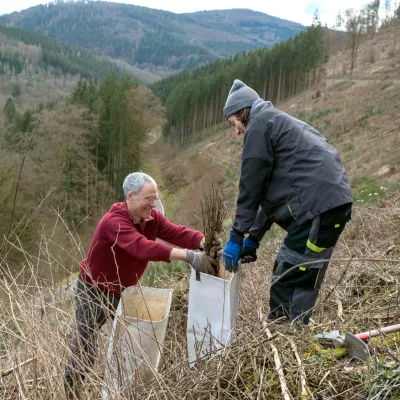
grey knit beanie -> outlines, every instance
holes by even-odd
[[[242,81],[235,79],[233,84],[229,92],[228,98],[227,98],[224,109],[224,118],[227,119],[231,115],[235,113],[244,108],[251,107],[256,100],[260,98],[258,94],[252,89],[246,85]]]

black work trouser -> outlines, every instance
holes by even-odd
[[[274,265],[270,295],[270,320],[285,316],[292,321],[300,322],[306,325],[308,324],[320,290],[334,248],[346,224],[351,219],[351,204],[345,204],[320,215],[289,231],[277,255]],[[311,264],[301,265],[312,262]]]
[[[99,289],[88,285],[81,280],[83,279],[79,276],[76,291],[76,332],[72,344],[72,353],[67,362],[65,370],[65,386],[66,390],[73,387],[77,381],[83,377],[88,368],[93,366],[97,352],[97,342],[98,332],[110,316],[114,315],[120,298],[107,295]]]

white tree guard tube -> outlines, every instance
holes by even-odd
[[[158,210],[164,217],[165,215],[165,210],[164,205],[161,199],[159,197],[156,202],[156,210]]]
[[[220,273],[221,278],[201,273],[192,270],[190,280],[187,330],[188,352],[189,364],[192,368],[195,362],[212,355],[216,353],[228,345],[235,335],[236,322],[238,311],[239,292],[240,282],[240,272],[233,274],[226,271],[221,264]],[[201,279],[197,279],[196,274]]]
[[[138,286],[131,286],[123,291],[116,313],[110,338],[107,356],[107,363],[105,371],[105,385],[102,391],[103,400],[115,399],[122,391],[130,398],[135,379],[145,380],[156,373],[162,356],[162,351],[169,315],[173,290]]]

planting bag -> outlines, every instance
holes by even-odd
[[[216,353],[222,349],[234,338],[238,308],[240,277],[240,271],[235,274],[227,272],[221,263],[219,277],[198,272],[192,269],[190,279],[188,313],[187,331],[188,353],[189,364],[192,368],[195,362]]]
[[[103,400],[112,399],[115,394],[123,392],[131,396],[133,384],[135,379],[145,380],[153,375],[157,371],[162,355],[162,351],[171,304],[173,290],[138,286],[131,286],[123,291],[116,313],[110,338],[108,349],[105,373],[105,385],[103,389]]]

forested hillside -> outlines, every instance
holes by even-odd
[[[65,43],[38,33],[0,24],[0,107],[2,111],[8,99],[12,99],[18,109],[24,110],[69,96],[74,87],[80,79],[85,79],[99,82],[109,74],[113,72],[120,76],[129,75],[139,81],[147,83],[152,82],[158,77],[137,69],[123,62],[117,62],[107,57],[100,56],[92,51]],[[0,121],[2,121],[2,113],[0,111]]]
[[[29,68],[30,64],[34,63],[33,67],[40,68],[54,76],[59,75],[79,75],[83,78],[93,78],[97,80],[102,79],[110,73],[115,72],[123,73],[122,71],[112,60],[101,57],[92,52],[82,48],[72,46],[41,34],[1,24],[0,31],[2,38],[1,56],[0,61],[1,63],[0,70],[3,74],[11,71],[17,74],[23,74],[25,68]]]
[[[257,91],[263,97],[275,102],[279,102],[305,89],[312,78],[317,79],[317,68],[326,58],[326,50],[324,40],[324,31],[320,24],[314,24],[300,34],[281,43],[274,45],[272,49],[260,49],[240,56],[238,55],[229,60],[219,61],[199,68],[193,71],[185,71],[157,82],[151,86],[157,95],[165,101],[168,121],[164,129],[165,136],[170,137],[174,143],[182,143],[195,140],[198,133],[223,121],[223,106],[230,87],[234,79],[241,79]]]
[[[149,70],[162,76],[184,69],[189,69],[214,60],[257,48],[266,47],[295,35],[305,29],[302,25],[249,10],[241,9],[188,14],[176,14],[169,12],[131,5],[92,1],[90,2],[59,2],[36,6],[20,12],[0,17],[0,21],[6,22],[29,30],[36,31],[69,43],[94,50],[100,54],[125,61],[140,68]]]
[[[351,80],[362,75],[362,69],[368,70],[380,57],[376,39],[379,16],[379,1],[374,1],[363,6],[361,10],[348,9],[338,16],[343,31],[337,32],[322,27],[317,18],[312,25],[298,35],[283,42],[275,44],[272,48],[259,49],[242,55],[236,55],[228,60],[221,60],[191,71],[185,71],[154,83],[150,86],[166,104],[167,122],[162,133],[174,143],[182,144],[198,140],[201,132],[211,128],[223,121],[223,106],[228,92],[234,79],[241,79],[259,93],[262,98],[279,103],[320,82],[325,72],[325,64],[329,58],[329,54],[335,54],[335,66],[333,74],[337,74],[343,78]],[[360,40],[368,36],[372,38],[370,52],[366,58],[360,60],[358,52]],[[392,19],[388,18],[383,22],[382,27],[399,19],[399,5],[394,5]],[[394,73],[391,65],[386,73],[381,67],[373,72],[374,79]],[[339,50],[347,54],[346,63],[336,64]],[[391,45],[391,58],[398,52],[395,37]],[[212,16],[218,22],[217,12],[205,12],[198,15]]]
[[[265,47],[270,47],[277,42],[286,40],[301,32],[305,28],[297,23],[271,16],[261,12],[253,11],[249,9],[230,9],[228,10],[222,10],[200,11],[192,13],[186,13],[186,15],[194,20],[199,24],[209,28],[222,30],[240,35],[245,35],[250,37],[254,40],[265,44]],[[212,48],[213,44],[210,40],[209,44]],[[225,50],[221,45],[221,50]]]
[[[113,72],[98,85],[84,81],[79,81],[68,101],[60,101],[49,107],[18,113],[12,99],[7,102],[5,112],[5,121],[0,130],[0,157],[1,161],[0,180],[0,235],[12,243],[17,239],[27,249],[35,251],[40,247],[42,228],[46,231],[58,219],[64,221],[65,229],[54,226],[55,234],[54,238],[61,246],[69,238],[68,229],[73,231],[84,222],[83,238],[85,242],[85,232],[91,224],[91,217],[95,218],[108,207],[111,202],[123,198],[121,182],[128,173],[141,167],[143,163],[143,149],[147,140],[147,135],[154,126],[162,124],[162,109],[159,101],[151,91],[139,85],[127,77],[119,78]],[[9,256],[9,266],[13,268],[21,259],[17,256]],[[65,273],[65,265],[59,271],[62,277]],[[43,266],[42,274],[46,275],[48,266]]]

